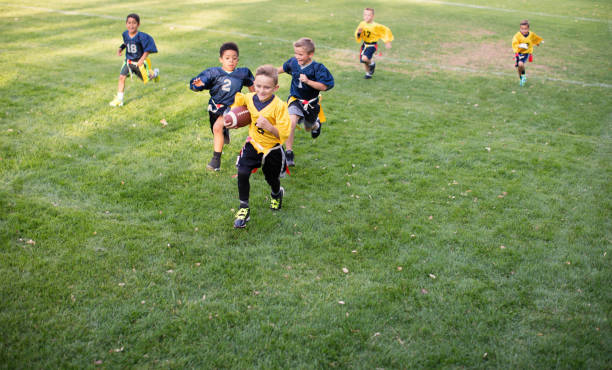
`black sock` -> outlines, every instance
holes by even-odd
[[[525,75],[526,71],[523,70],[521,74],[521,75]]]
[[[275,199],[278,199],[281,194],[280,188],[279,191],[275,193],[273,192],[271,192],[271,197]]]
[[[249,204],[248,201],[242,201],[241,199],[240,204],[240,208],[249,208]]]
[[[222,152],[218,152],[214,151],[213,156],[214,159],[220,159],[221,157]]]

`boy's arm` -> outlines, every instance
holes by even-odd
[[[394,39],[394,37],[390,29],[387,27],[383,25],[379,25],[380,27],[379,31],[381,35],[381,37],[387,48],[391,48],[391,43]]]
[[[534,45],[539,46],[539,44],[543,42],[543,39],[536,34],[534,32],[532,38]]]
[[[362,23],[364,22],[361,22],[358,26],[354,33],[354,36],[357,43],[359,43],[363,41],[362,34],[363,29],[362,27]]]
[[[515,34],[512,40],[512,48],[514,53],[517,54],[519,51],[519,41],[517,35]]]
[[[278,67],[277,72],[280,74],[285,72],[282,66],[280,67]]]
[[[276,115],[276,127],[280,141],[281,144],[284,144],[290,134],[291,130],[291,121],[289,116],[287,104],[281,104],[277,110]]]
[[[206,88],[206,84],[208,81],[208,77],[207,70],[205,70],[195,77],[190,80],[190,89],[194,91],[201,91],[205,89]]]
[[[137,63],[139,67],[143,65],[144,63],[144,62],[150,53],[147,51],[146,50],[138,61]]]
[[[266,118],[261,115],[260,115],[257,120],[255,124],[255,126],[269,132],[273,135],[280,139],[280,136],[278,128],[271,124]]]
[[[311,80],[307,78],[308,77],[304,74],[300,74],[300,80],[301,82],[306,84],[315,89],[321,91],[325,91],[329,88],[325,84],[320,82]]]

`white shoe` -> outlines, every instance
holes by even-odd
[[[116,97],[108,104],[111,106],[115,107],[119,107],[123,106],[123,100]]]

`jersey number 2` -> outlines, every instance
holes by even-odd
[[[230,92],[231,88],[231,80],[229,79],[225,79],[223,82],[222,88],[221,88],[223,91]]]

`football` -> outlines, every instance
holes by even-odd
[[[238,128],[250,125],[251,121],[251,115],[249,111],[246,106],[238,106],[231,109],[228,113],[224,114],[224,121],[225,127],[231,129]]]

